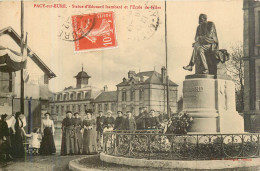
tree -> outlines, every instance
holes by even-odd
[[[236,110],[239,112],[243,112],[244,108],[244,102],[243,104],[244,99],[244,95],[243,97],[244,91],[244,65],[243,56],[244,58],[243,51],[243,45],[242,43],[238,43],[236,46],[232,46],[231,48],[230,59],[226,64],[226,68],[228,72],[232,78],[235,83],[236,101]]]

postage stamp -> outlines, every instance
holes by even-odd
[[[74,40],[75,50],[77,52],[81,51],[94,50],[110,48],[118,47],[117,46],[116,34],[114,16],[114,12],[110,11],[112,12],[104,12],[88,14],[80,15],[76,15],[72,16],[73,36]]]

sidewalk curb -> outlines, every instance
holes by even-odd
[[[236,160],[183,160],[154,160],[140,159],[134,158],[120,157],[104,154],[106,153],[101,153],[100,156],[100,160],[101,160],[108,163],[113,163],[118,164],[135,167],[147,167],[147,166],[160,169],[160,168],[175,169],[197,169],[201,170],[204,169],[208,170],[217,169],[229,169],[233,168],[254,167],[259,167],[260,165],[260,158],[255,158]]]
[[[89,157],[80,157],[82,158],[75,159],[70,161],[69,164],[69,169],[73,171],[103,171],[99,169],[95,169],[89,168],[84,167],[84,165],[80,165],[79,162],[79,161],[83,159],[87,158]]]

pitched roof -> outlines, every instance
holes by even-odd
[[[96,102],[112,102],[117,101],[117,91],[104,91],[93,101]]]
[[[118,84],[117,86],[120,86],[127,85],[134,79],[136,84],[161,84],[163,85],[162,81],[162,77],[161,74],[156,71],[147,71],[143,72],[140,72],[136,74],[132,77],[131,78],[127,78],[125,82],[124,81]],[[169,81],[169,85],[172,86],[178,86],[177,84],[170,80]],[[140,80],[143,78],[143,81]]]
[[[90,78],[90,76],[84,71],[79,72],[75,77],[78,78]]]
[[[27,50],[28,56],[36,63],[43,72],[47,74],[49,78],[53,78],[56,77],[56,76],[44,62],[29,48],[29,46],[28,45]],[[9,35],[16,43],[20,48],[21,44],[21,38],[14,30],[11,26],[8,27],[1,30],[0,31],[0,36],[4,35],[5,34]]]

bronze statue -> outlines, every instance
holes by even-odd
[[[189,65],[183,67],[183,69],[190,71],[192,71],[193,66],[195,65],[195,73],[198,74],[211,74],[209,71],[209,63],[207,59],[207,53],[210,53],[218,50],[218,40],[215,26],[213,22],[209,21],[207,21],[207,15],[205,14],[200,14],[199,19],[199,25],[197,28],[195,39],[195,43],[193,43],[193,51]]]

